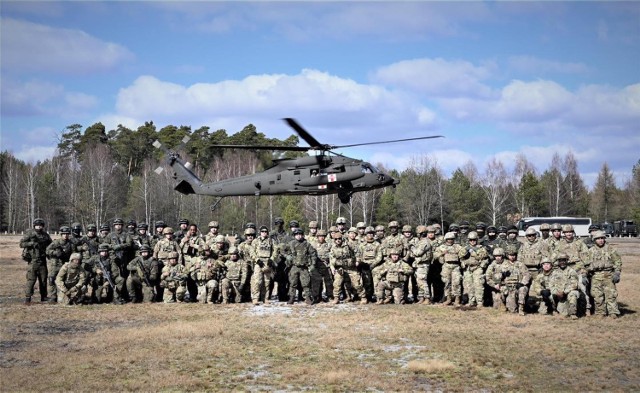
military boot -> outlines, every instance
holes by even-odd
[[[259,305],[259,301],[258,300],[254,300],[252,301],[253,305]]]
[[[368,304],[368,299],[365,297],[364,297],[360,300],[360,304]]]
[[[459,296],[455,296],[454,305],[455,307],[459,307],[461,304],[461,297]]]
[[[422,302],[422,304],[429,305],[433,304],[432,303],[430,299],[428,298],[424,298]]]
[[[293,305],[295,301],[293,297],[290,297],[288,301],[287,300],[287,304],[292,305]]]
[[[519,311],[518,312],[520,316],[525,316],[525,314],[524,305],[520,305],[519,307]]]
[[[392,298],[391,297],[387,297],[383,300],[383,304],[388,304],[392,302]]]
[[[309,297],[305,300],[305,303],[308,305],[312,305],[314,304],[313,300]]]
[[[451,296],[447,296],[447,298],[445,302],[443,304],[444,306],[448,306],[452,304],[452,301]]]
[[[26,297],[24,301],[24,305],[30,306],[32,304],[31,301],[31,297]]]
[[[330,303],[333,304],[338,304],[339,302],[339,298],[333,298]]]
[[[378,299],[380,300],[377,300],[375,304],[377,305],[381,305],[383,304],[383,300],[382,299]]]

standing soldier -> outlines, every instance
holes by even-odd
[[[277,295],[279,301],[290,301],[293,299],[289,299],[289,288],[290,282],[289,275],[291,267],[286,260],[287,255],[290,253],[289,247],[289,243],[295,240],[294,232],[299,230],[302,231],[299,227],[299,222],[296,220],[291,220],[289,223],[290,232],[283,235],[280,232],[272,233],[271,236],[278,244],[278,251],[279,255],[276,261],[276,269],[274,279],[277,284]],[[278,228],[282,228],[281,221],[276,218],[276,225]]]
[[[400,235],[398,228],[399,228],[399,223],[394,220],[389,222],[388,227],[389,231],[389,235],[386,236],[382,242],[383,255],[385,258],[389,256],[389,250],[397,250],[401,252],[401,258],[405,257],[404,241],[403,236]]]
[[[123,230],[124,221],[120,218],[116,218],[113,223],[113,229],[104,240],[103,243],[109,244],[111,247],[111,251],[114,253],[119,264],[120,274],[125,280],[128,275],[128,271],[126,267],[132,256],[131,252],[133,249],[133,242],[131,237],[127,232]]]
[[[172,252],[168,253],[165,266],[163,267],[161,275],[161,285],[164,289],[163,298],[164,303],[170,303],[183,302],[186,291],[186,280],[187,272],[182,264],[178,264],[179,252]]]
[[[98,247],[100,243],[100,240],[97,235],[97,228],[95,224],[88,224],[87,227],[87,232],[80,243],[81,243],[77,250],[82,252],[82,260],[85,261],[98,254]]]
[[[57,300],[59,304],[70,305],[83,303],[86,290],[85,282],[86,278],[85,270],[81,263],[82,258],[80,253],[72,253],[68,262],[62,266],[57,276],[55,281],[57,288]]]
[[[537,233],[535,229],[530,227],[525,232],[526,241],[522,245],[518,253],[518,260],[524,264],[527,268],[531,277],[531,283],[533,284],[538,274],[541,264],[542,259],[549,256],[543,242],[537,238]],[[537,305],[541,300],[538,296],[538,291],[530,289],[527,303],[530,312],[537,309]]]
[[[434,254],[434,258],[442,258],[443,265],[441,275],[444,286],[445,295],[447,299],[444,305],[451,305],[453,301],[455,306],[459,306],[461,302],[461,292],[462,276],[460,268],[460,260],[467,254],[467,250],[459,244],[454,243],[456,239],[454,232],[448,232],[444,237],[445,243],[436,248]]]
[[[210,221],[208,225],[209,231],[205,236],[205,242],[211,247],[213,247],[216,238],[219,234],[219,223],[216,221]]]
[[[502,248],[496,247],[493,251],[493,261],[487,269],[485,275],[487,286],[491,289],[492,301],[493,307],[500,310],[505,310],[505,308],[502,284],[503,277],[507,270],[508,265],[504,258],[504,252]]]
[[[289,268],[288,279],[289,277],[289,297],[288,304],[293,304],[296,298],[298,289],[301,289],[303,298],[308,305],[313,304],[310,291],[310,274],[315,268],[317,257],[316,251],[304,238],[304,234],[301,228],[296,227],[294,230],[294,239],[287,244],[285,257]]]
[[[377,283],[381,278],[380,268],[384,261],[381,244],[374,239],[375,231],[373,227],[370,226],[365,228],[365,238],[359,245],[359,251],[356,256],[361,270],[363,283],[368,299],[373,300]]]
[[[482,243],[486,238],[486,230],[487,226],[488,225],[483,222],[480,222],[476,223],[476,232],[478,235],[478,244],[482,244]]]
[[[431,300],[434,304],[438,302],[443,298],[444,290],[444,285],[441,277],[442,263],[435,263],[439,260],[432,257],[432,262],[428,270],[427,277],[427,285],[430,291],[429,292],[431,296]],[[438,229],[437,224],[433,224],[427,227],[427,238],[431,246],[431,250],[432,254],[439,246],[443,244],[444,240],[442,236],[437,236]]]
[[[385,237],[385,227],[382,225],[377,225],[375,228],[375,241],[381,244],[383,241]]]
[[[189,224],[189,220],[188,220],[184,218],[180,219],[178,224],[178,228],[174,233],[176,241],[181,242],[182,239],[185,235],[188,230]]]
[[[272,285],[275,269],[275,262],[278,256],[278,246],[269,235],[269,229],[265,226],[260,226],[260,236],[252,242],[253,252],[255,260],[254,268],[250,283],[251,287],[251,298],[254,305],[259,304],[260,301],[264,301],[265,304],[270,302]]]
[[[248,266],[247,262],[240,258],[239,251],[236,246],[231,246],[228,251],[229,255],[229,259],[225,262],[226,270],[226,276],[222,281],[222,290],[223,304],[229,304],[233,298],[236,303],[242,303],[242,293],[248,278]]]
[[[330,268],[330,256],[331,244],[326,241],[326,231],[322,229],[317,231],[316,242],[314,246],[318,257],[316,261],[315,267],[312,271],[311,276],[311,293],[315,303],[323,301],[322,292],[324,287],[326,295],[329,301],[333,301],[333,280]]]
[[[484,298],[485,270],[487,268],[489,261],[487,250],[484,246],[478,244],[479,237],[476,231],[472,231],[467,234],[467,240],[468,244],[466,247],[467,252],[465,256],[462,260],[462,266],[464,270],[463,281],[464,292],[468,298],[468,305],[471,307],[483,307]]]
[[[511,225],[507,230],[507,237],[505,241],[505,247],[507,248],[510,246],[515,248],[516,249],[516,253],[519,253],[522,243],[517,239],[518,235],[518,230],[516,226],[515,225]]]
[[[197,261],[199,251],[204,244],[204,240],[200,236],[198,232],[198,228],[196,224],[190,224],[179,243],[180,243],[181,254],[183,257],[186,272],[190,272],[193,264]],[[189,274],[186,279],[187,293],[188,298],[184,299],[191,302],[196,302],[197,296],[197,285]]]
[[[347,227],[347,222],[346,218],[342,217],[338,217],[335,223],[338,230],[343,236],[346,236],[348,228]]]
[[[79,222],[74,222],[71,226],[71,235],[70,239],[71,241],[74,245],[74,249],[77,250],[80,246],[82,243],[83,238],[82,233],[82,226]]]
[[[389,249],[389,258],[383,263],[381,271],[382,279],[378,284],[376,291],[377,304],[386,304],[391,302],[391,295],[393,297],[395,304],[405,304],[404,286],[407,281],[407,277],[412,275],[414,269],[400,258],[401,249]]]
[[[107,239],[110,232],[110,226],[107,224],[103,224],[100,226],[100,230],[98,235],[100,244],[104,243]]]
[[[126,230],[127,234],[132,237],[136,235],[136,230],[138,226],[136,220],[132,220],[134,219],[127,221]]]
[[[565,317],[569,317],[573,319],[578,319],[577,314],[577,306],[579,294],[577,290],[578,286],[578,275],[575,270],[568,266],[568,256],[565,254],[557,254],[557,262],[558,268],[553,271],[551,278],[551,291],[556,309],[559,314]]]
[[[588,228],[589,236],[583,240],[584,244],[588,247],[586,248],[592,248],[595,244],[593,237],[594,233],[598,231],[600,231],[600,229],[599,225],[595,224],[591,224]]]
[[[557,243],[555,250],[555,260],[559,254],[568,254],[568,266],[574,269],[578,274],[578,287],[580,294],[578,302],[578,315],[589,315],[591,310],[591,306],[588,276],[588,263],[587,259],[588,248],[581,239],[577,239],[572,224],[566,224],[561,227],[564,238]]]
[[[20,247],[23,248],[22,257],[28,264],[26,277],[27,281],[25,289],[25,304],[30,306],[36,281],[38,282],[38,286],[41,298],[41,301],[47,301],[47,278],[48,274],[46,258],[46,249],[52,242],[50,235],[44,230],[45,220],[38,218],[33,221],[33,229],[27,231],[20,242]]]
[[[418,293],[417,294],[417,304],[431,304],[431,294],[427,279],[433,256],[433,252],[430,241],[428,237],[428,228],[423,225],[419,225],[416,229],[417,240],[411,251],[414,258],[413,264],[415,280],[417,284]]]
[[[551,279],[553,271],[553,265],[548,257],[544,257],[541,262],[541,268],[530,287],[529,296],[534,292],[541,300],[538,309],[538,314],[548,315],[552,314],[555,309],[554,299],[552,295]]]
[[[153,238],[152,245],[152,249],[154,249],[157,242],[162,239],[164,238],[163,231],[166,226],[167,226],[164,221],[156,221],[155,225],[154,227],[155,231],[152,237]]]
[[[549,243],[551,238],[550,235],[551,225],[548,223],[542,223],[540,226],[541,237],[541,241],[546,244],[547,249],[548,248],[550,247]]]
[[[88,261],[84,268],[89,271],[89,284],[91,288],[90,293],[96,297],[93,299],[99,303],[107,302],[111,297],[114,304],[123,304],[122,295],[124,288],[125,280],[120,276],[118,264],[116,261],[116,256],[110,254],[110,246],[107,244],[101,244],[98,248],[99,253]]]
[[[550,226],[550,230],[552,235],[549,239],[548,242],[550,253],[552,257],[552,262],[554,259],[553,254],[556,253],[560,242],[562,239],[562,226],[558,223],[554,223]]]
[[[521,262],[517,261],[517,249],[513,246],[508,246],[506,250],[507,258],[506,264],[503,268],[503,278],[500,286],[505,300],[507,310],[513,313],[518,313],[523,316],[525,315],[524,305],[528,290],[528,285],[530,281],[530,277],[528,269]]]
[[[153,248],[153,239],[148,233],[148,225],[143,222],[137,225],[137,232],[132,236],[132,240],[133,248],[135,252],[135,256],[140,256],[140,251],[143,245],[147,245],[151,251]]]
[[[498,238],[502,240],[502,241],[506,241],[507,237],[507,227],[503,225],[502,225],[497,228]]]
[[[467,239],[469,233],[470,225],[469,221],[463,220],[461,221],[460,222],[459,227],[458,240],[460,244],[466,247],[468,243]]]
[[[283,218],[277,216],[274,220],[274,224],[275,228],[272,232],[270,236],[275,242],[279,244],[284,242],[287,235],[287,233],[284,228],[284,222]]]
[[[340,293],[344,284],[344,302],[350,302],[356,295],[360,297],[361,303],[365,304],[369,302],[366,297],[366,293],[363,287],[360,274],[357,269],[358,265],[356,259],[355,252],[344,242],[342,234],[338,232],[334,234],[334,244],[331,248],[330,255],[330,264],[333,271],[335,272],[333,286],[333,304],[339,303]]]
[[[309,233],[306,237],[307,241],[315,248],[317,241],[318,222],[316,221],[310,221],[308,226],[309,228]]]
[[[153,302],[155,299],[156,289],[159,272],[157,260],[153,258],[149,244],[143,244],[139,250],[140,255],[133,259],[127,266],[130,273],[127,279],[126,285],[128,289],[131,301],[136,302]]]
[[[71,232],[69,227],[64,226],[60,228],[61,238],[54,240],[46,249],[46,253],[49,259],[48,264],[48,271],[49,287],[48,285],[49,302],[54,303],[57,301],[57,289],[55,281],[58,273],[64,263],[68,262],[71,255],[75,250],[70,239]]]
[[[178,258],[180,264],[183,264],[181,255],[181,248],[179,244],[174,238],[174,230],[170,227],[164,227],[163,232],[164,238],[158,241],[155,246],[153,253],[153,257],[158,260],[159,268],[161,268],[165,265],[168,260],[171,253],[175,252],[179,254]]]
[[[248,271],[247,272],[247,283],[243,287],[243,291],[242,295],[243,301],[247,301],[251,300],[251,289],[250,284],[254,271],[255,259],[254,248],[252,244],[256,236],[256,231],[255,224],[249,222],[244,232],[244,240],[237,246],[241,259],[247,262]],[[249,225],[255,226],[253,228]]]
[[[358,222],[356,225],[357,233],[358,231],[357,238],[360,243],[361,243],[365,242],[366,236],[366,224],[363,222]]]
[[[616,285],[620,280],[622,261],[620,256],[617,251],[613,247],[606,243],[606,234],[602,231],[597,231],[593,235],[595,246],[588,250],[587,258],[589,263],[588,269],[592,276],[591,291],[594,300],[595,308],[595,315],[603,317],[607,315],[613,318],[618,318],[620,314],[617,302],[617,292]]]

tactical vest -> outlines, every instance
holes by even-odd
[[[405,282],[406,276],[401,262],[393,262],[388,265],[389,266],[386,275],[386,280],[390,283],[395,284]]]
[[[65,287],[70,288],[68,287],[74,286],[80,282],[84,275],[84,270],[81,264],[74,268],[68,265],[63,280]]]
[[[518,260],[524,264],[528,268],[537,268],[541,260],[542,254],[540,248],[540,242],[538,241],[532,242],[534,243],[527,242],[521,247],[518,253]]]
[[[340,268],[340,267],[344,268],[351,269],[355,268],[355,259],[353,255],[352,250],[346,245],[339,246],[341,247],[336,246],[332,247],[331,252],[331,256],[335,259],[335,263],[336,267]]]
[[[505,262],[507,263],[503,263],[503,272],[509,272],[508,276],[504,278],[503,283],[509,286],[513,286],[522,282],[523,275],[519,268],[519,263],[517,262],[512,264],[509,262]]]
[[[316,244],[315,248],[319,259],[324,262],[329,262],[331,246],[330,244],[325,242],[325,243],[320,244]]]
[[[168,259],[170,253],[175,252],[181,253],[180,247],[177,242],[174,240],[161,239],[155,247],[159,247],[157,255],[158,259],[164,260]]]
[[[441,247],[444,251],[443,255],[445,263],[460,263],[458,252],[460,246],[458,246],[454,244],[455,245],[442,245]]]
[[[308,242],[304,241],[299,241],[295,240],[289,243],[292,254],[293,260],[293,264],[298,267],[305,267],[309,266],[310,261],[309,246]]]
[[[362,259],[366,262],[375,259],[378,251],[379,245],[375,242],[365,242],[360,246]]]
[[[242,273],[242,266],[244,262],[244,261],[241,260],[233,261],[230,260],[226,262],[227,270],[227,272],[226,277],[231,280],[237,281],[241,279]]]
[[[608,244],[606,244],[602,247],[595,246],[590,249],[590,255],[591,269],[595,271],[613,271],[615,267],[613,262],[612,255],[612,251]]]
[[[262,259],[268,259],[272,257],[274,246],[273,241],[269,238],[264,239],[260,238],[257,241],[256,253],[257,258]]]

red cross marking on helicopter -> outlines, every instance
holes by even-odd
[[[328,175],[328,181],[331,182],[335,182],[337,179],[337,175],[335,174],[332,174]]]

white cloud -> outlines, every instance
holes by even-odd
[[[13,72],[22,73],[36,71],[42,71],[66,74],[89,74],[117,68],[120,64],[129,62],[133,57],[132,53],[127,49],[119,44],[103,41],[80,30],[50,27],[45,25],[8,18],[1,18],[2,46],[2,68]]]
[[[553,120],[560,116],[568,110],[571,104],[572,94],[562,86],[555,82],[542,80],[533,82],[526,82],[515,80],[502,89],[501,96],[494,108],[494,114],[501,120],[509,122],[543,122]]]
[[[13,153],[17,159],[30,163],[35,163],[39,161],[43,161],[53,157],[57,147],[47,146],[27,146]]]

